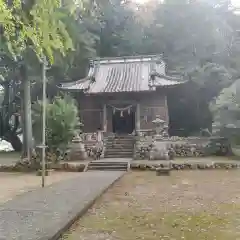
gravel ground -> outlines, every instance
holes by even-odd
[[[154,172],[133,172],[126,175],[98,201],[88,212],[84,217],[74,224],[70,230],[62,239],[75,240],[128,240],[132,239],[161,240],[194,240],[233,240],[240,239],[240,170],[234,170],[228,171],[220,170],[214,170],[210,171],[173,171],[170,177],[157,177]]]
[[[19,173],[4,173],[0,172],[0,183],[1,181],[0,188],[0,204],[2,204],[7,201],[11,200],[17,195],[36,189],[41,187],[41,177],[33,173],[29,174]],[[51,185],[51,184],[65,180],[79,176],[82,173],[76,173],[54,172],[50,174],[52,175],[46,177],[46,185]]]

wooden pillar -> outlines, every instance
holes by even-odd
[[[105,103],[103,106],[103,131],[106,132],[107,132],[107,107]]]
[[[140,104],[138,103],[137,102],[136,109],[135,119],[136,117],[135,122],[136,125],[135,128],[137,135],[139,133],[141,129],[140,122]]]

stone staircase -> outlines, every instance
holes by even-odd
[[[106,161],[102,160],[104,161],[94,161],[89,163],[87,167],[86,171],[128,171],[128,162],[121,161]]]
[[[105,152],[104,157],[107,158],[131,158],[133,157],[134,141],[134,137],[129,135],[121,135],[119,136],[108,136],[105,142]]]

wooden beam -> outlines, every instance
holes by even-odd
[[[105,103],[103,106],[103,121],[102,119],[103,123],[103,131],[106,132],[107,132],[107,107]]]
[[[136,133],[137,133],[141,130],[140,121],[141,121],[140,110],[140,105],[138,102],[136,106],[136,110],[135,117],[136,117],[135,121],[136,127],[135,125]]]
[[[121,100],[108,100],[108,103],[111,104],[132,104],[134,105],[138,102],[135,100],[125,100],[119,99]]]
[[[101,109],[83,109],[79,111],[81,112],[79,113],[84,112],[100,112],[103,110]]]

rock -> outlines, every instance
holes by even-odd
[[[162,168],[161,166],[160,168],[156,168],[156,176],[170,176],[171,168],[169,167],[164,167]]]

